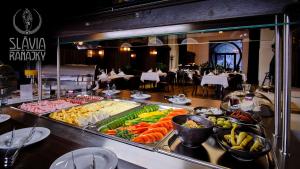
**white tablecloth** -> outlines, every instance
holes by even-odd
[[[143,83],[145,80],[150,81],[155,81],[157,83],[160,81],[160,77],[159,79],[160,74],[156,72],[143,72],[140,79]]]
[[[99,80],[103,81],[102,82],[106,81],[110,81],[114,79],[120,78],[124,78],[124,79],[128,80],[134,76],[132,75],[115,75],[111,76],[108,76],[104,78],[105,77],[101,78],[100,76]]]
[[[205,75],[202,77],[201,86],[208,84],[217,85],[221,85],[225,88],[227,88],[229,86],[227,76],[221,75]]]

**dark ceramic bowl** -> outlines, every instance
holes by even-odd
[[[195,115],[178,115],[180,116],[175,116],[172,120],[173,125],[178,135],[182,141],[183,145],[187,146],[188,147],[197,147],[201,146],[201,144],[207,140],[209,136],[213,133],[213,123],[203,117]],[[204,126],[203,128],[190,128],[182,126],[187,120],[192,120],[195,122]]]
[[[264,146],[265,147],[261,150],[257,152],[251,152],[247,150],[238,150],[230,149],[232,148],[228,145],[224,144],[225,140],[224,139],[224,135],[228,134],[232,131],[228,130],[224,130],[224,131],[218,133],[216,136],[218,142],[223,149],[228,152],[234,157],[239,160],[244,161],[251,161],[267,154],[271,149],[271,144],[269,140],[265,138],[255,134],[248,132],[247,133],[253,136],[254,140],[257,138],[259,138],[262,142]]]

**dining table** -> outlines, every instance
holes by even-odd
[[[103,76],[101,77],[100,75],[98,79],[102,82],[110,81],[115,79],[122,78],[126,80],[128,80],[133,77],[135,76],[133,75],[129,75],[121,74],[123,75],[116,74],[115,75]]]
[[[228,80],[228,76],[224,75],[220,75],[208,74],[209,75],[204,75],[202,78],[201,82],[201,86],[208,85],[220,85],[224,88],[227,88],[229,85]]]
[[[156,83],[158,83],[160,81],[160,77],[166,77],[167,75],[167,73],[161,72],[143,72],[141,75],[140,80],[143,82],[148,81],[152,81]]]

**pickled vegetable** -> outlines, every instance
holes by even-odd
[[[237,143],[237,145],[240,145],[245,138],[246,138],[248,134],[245,132],[240,132],[238,136]]]
[[[232,146],[231,149],[238,150],[243,150],[243,147],[239,146]]]
[[[237,145],[235,138],[235,132],[236,126],[234,126],[231,131],[231,145],[233,146]]]
[[[246,147],[249,142],[253,139],[253,136],[249,135],[247,135],[247,137],[241,142],[240,146],[245,147]]]
[[[250,152],[258,151],[263,148],[263,144],[262,144],[260,139],[258,138],[257,138],[252,146],[251,145]]]
[[[230,134],[226,134],[228,135],[224,135],[224,140],[225,138],[226,142],[230,143],[231,142],[231,138]]]
[[[255,141],[253,141],[254,137],[246,132],[240,132],[237,134],[235,134],[235,129],[236,127],[237,126],[233,127],[230,134],[227,134],[222,137],[225,139],[221,140],[221,142],[222,144],[230,147],[234,150],[240,150],[253,152],[257,152],[263,149],[264,145],[261,140],[260,138],[256,138]]]

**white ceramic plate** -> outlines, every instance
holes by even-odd
[[[114,90],[116,91],[110,90],[104,90],[102,91],[104,94],[108,94],[112,95],[120,93],[120,90]]]
[[[4,114],[0,114],[0,123],[4,122],[10,119],[12,117],[10,115]]]
[[[73,164],[72,156],[72,152],[73,152],[74,159],[77,169],[90,169],[92,168],[93,160],[93,155],[94,153],[96,167],[94,168],[101,169],[115,169],[117,165],[118,161],[116,154],[111,151],[110,150],[98,147],[87,147],[89,148],[84,148],[80,149],[70,152],[67,153],[63,155],[54,161],[50,167],[50,169],[74,169]]]
[[[30,126],[29,128],[25,128],[16,130],[14,132],[14,139],[12,144],[11,147],[7,147],[6,144],[10,139],[11,137],[11,132],[8,132],[4,134],[0,135],[0,149],[17,148],[17,147],[29,134],[32,128]],[[42,127],[36,127],[35,130],[34,134],[32,137],[24,146],[27,146],[33,144],[42,140],[49,136],[50,132],[50,130],[46,128]]]
[[[130,96],[135,99],[147,99],[151,97],[151,95],[147,94],[137,95],[139,94],[134,94]]]
[[[184,105],[192,102],[191,101],[191,100],[187,98],[186,98],[182,101],[176,98],[170,98],[167,100],[174,104]]]

